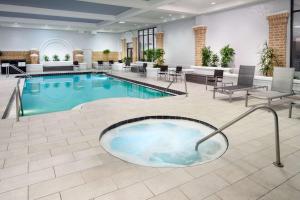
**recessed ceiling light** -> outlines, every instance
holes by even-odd
[[[215,5],[217,3],[215,2],[211,2],[211,5]]]
[[[163,19],[165,17],[162,16],[159,18]]]
[[[173,14],[169,14],[170,18],[172,15]]]
[[[118,23],[123,24],[127,22],[121,21]]]
[[[181,18],[185,18],[184,14],[183,16],[182,14]]]

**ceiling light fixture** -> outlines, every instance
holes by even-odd
[[[211,2],[211,5],[215,5],[217,3],[215,2]]]
[[[173,14],[169,14],[170,18],[172,15]]]
[[[121,24],[125,24],[127,22],[123,21],[118,22]]]
[[[182,19],[186,17],[184,16],[183,14],[181,17]]]

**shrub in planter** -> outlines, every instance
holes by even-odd
[[[259,64],[260,70],[263,74],[265,76],[272,76],[273,71],[273,67],[276,65],[279,65],[277,56],[275,53],[274,49],[269,47],[267,43],[267,41],[264,45],[263,49],[260,53],[260,62]]]
[[[65,61],[69,61],[70,60],[70,56],[71,55],[67,54],[65,56]]]
[[[226,46],[222,48],[220,52],[221,58],[221,66],[224,67],[229,67],[229,64],[233,61],[235,53],[235,50],[228,45],[226,45]]]
[[[203,48],[202,49],[202,66],[209,66],[210,62],[211,62],[211,58],[213,53],[211,49],[209,48],[211,47],[205,47]]]
[[[59,56],[55,54],[54,56],[53,54],[53,61],[60,61]]]
[[[219,58],[217,54],[213,54],[211,58],[211,66],[213,67],[217,67],[219,63]]]
[[[43,56],[45,62],[48,62],[49,61],[49,57],[46,55]]]
[[[109,60],[109,57],[110,51],[111,50],[107,49],[103,51],[104,56],[104,60],[107,61]]]

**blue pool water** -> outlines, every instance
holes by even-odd
[[[98,99],[130,97],[146,99],[154,98],[158,98],[166,96],[170,96],[170,94],[161,92],[156,90],[132,83],[115,78],[110,77],[103,74],[92,74],[79,74],[57,75],[33,77],[25,80],[22,96],[22,100],[24,112],[24,115],[30,115],[53,112],[60,111],[69,110],[83,103],[93,101]]]
[[[101,145],[109,152],[113,155],[125,161],[145,166],[158,167],[182,167],[195,165],[213,160],[221,156],[227,149],[228,144],[227,140],[223,134],[219,134],[199,145],[199,150],[195,152],[195,144],[200,139],[214,131],[214,129],[202,124],[196,122],[181,120],[150,119],[123,125],[109,131],[102,136],[101,141]]]

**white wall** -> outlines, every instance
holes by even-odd
[[[268,24],[267,17],[268,15],[283,11],[289,11],[289,1],[278,0],[274,0],[263,3],[238,8],[196,17],[196,25],[205,25],[208,29],[206,39],[206,45],[211,47],[213,51],[218,52],[224,45],[230,44],[236,51],[235,62],[235,66],[244,65],[257,65],[259,62],[259,53],[261,50],[263,45],[268,39]]]
[[[11,51],[24,50],[29,50],[34,48],[38,49],[46,42],[51,39],[58,38],[67,41],[73,49],[85,49],[100,50],[109,49],[112,51],[120,51],[120,34],[108,33],[99,33],[95,35],[70,31],[43,30],[30,29],[14,28],[6,28],[0,27],[0,50],[4,51],[7,50]]]
[[[195,18],[187,19],[169,23],[163,24],[160,27],[161,31],[164,32],[164,40],[165,58],[165,62],[170,65],[178,65],[189,66],[194,64],[195,46],[194,34],[192,28],[195,24]]]

